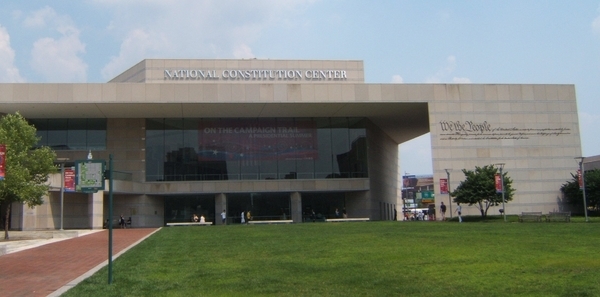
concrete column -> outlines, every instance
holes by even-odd
[[[227,199],[226,194],[221,193],[215,195],[215,224],[218,225],[222,225],[223,223],[222,224],[221,211],[222,213],[224,209],[227,215]]]
[[[302,203],[301,194],[298,192],[294,192],[290,194],[291,204],[291,216],[294,223],[302,223]]]
[[[99,191],[96,193],[92,193],[88,194],[88,207],[89,227],[92,229],[102,229],[103,227],[104,215],[103,211],[104,197],[104,191]],[[114,217],[118,217],[119,214],[112,213]]]

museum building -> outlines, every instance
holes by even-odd
[[[430,132],[436,204],[448,201],[448,195],[440,194],[439,180],[447,176],[446,168],[452,170],[449,188],[454,189],[464,177],[460,169],[503,163],[516,191],[514,198],[505,208],[509,215],[531,210],[547,212],[564,208],[559,188],[577,168],[574,157],[581,156],[581,149],[575,90],[573,85],[487,84],[383,84],[365,83],[363,62],[354,60],[263,60],[145,59],[107,83],[22,83],[0,84],[0,113],[20,112],[36,129],[42,145],[54,148],[58,162],[68,170],[80,159],[107,160],[113,156],[113,191],[114,219],[120,215],[130,218],[132,227],[159,227],[174,222],[189,222],[194,214],[205,217],[207,221],[221,224],[220,213],[225,210],[228,224],[240,224],[242,212],[251,212],[254,220],[290,220],[297,223],[335,217],[337,212],[346,212],[349,217],[377,220],[393,220],[402,203],[398,160],[399,144]],[[30,208],[25,205],[12,204],[11,229],[28,230],[68,228],[101,228],[108,217],[108,186],[94,194],[65,189],[60,173],[51,177],[51,192],[42,205]],[[477,208],[464,206],[464,214],[478,214]]]

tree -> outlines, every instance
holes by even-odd
[[[34,148],[38,141],[36,134],[36,129],[31,125],[18,113],[6,115],[0,118],[0,144],[6,145],[5,164],[5,178],[0,181],[0,204],[6,205],[5,228],[5,239],[9,239],[8,230],[8,225],[12,202],[26,203],[30,207],[43,204],[43,195],[47,195],[49,189],[48,180],[49,174],[57,171],[54,161],[56,156],[53,150],[48,147]]]
[[[502,193],[496,193],[495,184],[495,175],[498,171],[497,168],[492,165],[488,165],[483,167],[476,167],[474,171],[463,169],[462,171],[465,175],[466,179],[450,194],[455,197],[453,201],[457,203],[462,203],[470,205],[476,205],[479,210],[480,210],[482,217],[486,217],[488,210],[491,206],[497,206],[502,204]],[[505,203],[512,200],[513,194],[515,190],[512,187],[512,180],[508,177],[506,172],[503,173]]]
[[[593,169],[595,170],[585,171],[584,175],[585,183],[587,205],[589,209],[596,211],[600,210],[600,169]],[[571,205],[583,207],[583,191],[580,189],[578,177],[576,174],[571,173],[572,179],[561,186],[561,192],[564,194],[566,202]]]

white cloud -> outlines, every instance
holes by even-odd
[[[32,69],[43,76],[46,81],[59,82],[84,82],[87,78],[87,65],[79,55],[85,53],[85,44],[81,41],[79,36],[80,32],[67,15],[59,15],[51,8],[47,6],[39,10],[33,12],[25,18],[24,25],[33,28],[47,28],[58,32],[58,38],[48,37],[41,38],[34,42],[31,52],[32,57],[30,62]]]
[[[593,32],[597,33],[595,34],[600,34],[600,15],[599,15],[592,21],[591,25]],[[599,9],[600,11],[600,8]]]
[[[443,82],[464,83],[471,83],[471,79],[464,77],[460,77],[452,76],[457,66],[456,57],[452,55],[448,56],[444,65],[432,76],[428,77],[425,81],[427,83],[439,83]]]
[[[47,26],[51,23],[58,20],[56,12],[49,6],[46,6],[43,8],[33,12],[26,17],[23,23],[26,27],[38,28],[42,28]]]
[[[6,82],[11,83],[20,82],[24,82],[24,80],[19,73],[19,69],[15,66],[14,62],[15,58],[15,53],[13,49],[10,44],[10,36],[7,31],[4,27],[0,26],[0,82]]]
[[[44,38],[40,39],[33,44],[31,65],[34,70],[43,76],[47,81],[58,82],[86,82],[87,65],[77,54],[85,52],[85,45],[79,39],[77,34],[70,34],[62,37],[56,40],[52,38]]]
[[[286,18],[312,1],[308,0],[281,1],[277,0],[253,1],[219,1],[165,0],[161,1],[133,0],[128,1],[96,0],[95,3],[112,12],[114,16],[106,29],[122,42],[119,51],[102,70],[102,76],[106,79],[110,79],[145,58],[252,58],[256,56],[253,51],[253,43],[260,38],[265,29],[276,26],[302,26]],[[146,32],[142,42],[138,44],[129,44],[134,40],[140,39],[136,32]]]
[[[453,77],[452,81],[455,83],[471,83],[471,80],[469,78],[459,77]]]
[[[123,41],[120,48],[119,55],[111,57],[110,61],[101,71],[102,77],[107,80],[110,80],[127,68],[131,66],[145,58],[152,58],[150,53],[153,52],[155,53],[161,51],[166,43],[165,38],[158,38],[158,36],[152,38],[150,34],[140,29],[130,31]],[[137,59],[137,61],[133,61],[133,59]]]
[[[234,58],[239,59],[244,59],[253,58],[255,57],[253,53],[251,48],[245,44],[241,44],[236,48],[234,48],[233,53]]]
[[[456,60],[455,56],[451,55],[447,57],[445,65],[440,69],[436,72],[436,74],[426,79],[427,84],[428,83],[437,83],[441,82],[449,76],[454,70],[456,66]]]
[[[392,78],[392,83],[402,83],[404,82],[402,76],[398,75],[393,75]]]

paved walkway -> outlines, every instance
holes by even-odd
[[[95,272],[108,263],[108,230],[103,230],[79,237],[54,242],[0,256],[0,295],[5,296],[58,296]],[[113,229],[113,259],[159,229],[153,228]]]

